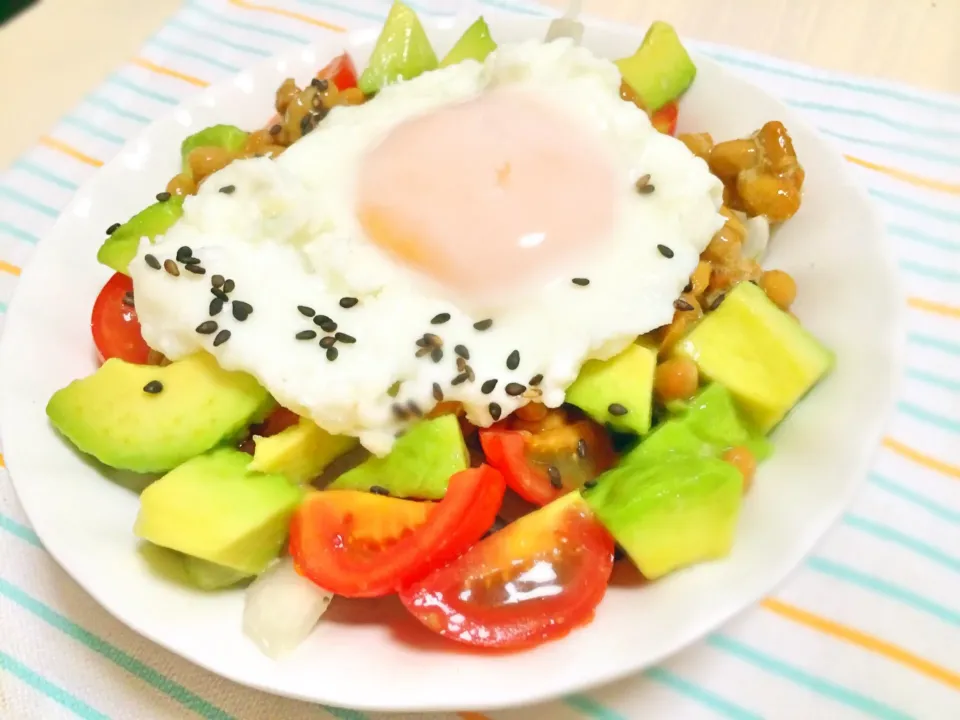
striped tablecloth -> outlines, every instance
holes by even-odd
[[[715,634],[642,676],[546,706],[492,714],[497,719],[551,720],[645,718],[684,720],[699,718],[960,718],[960,201],[960,99],[819,70],[723,47],[700,45],[699,49],[804,112],[843,152],[881,210],[899,254],[909,319],[906,377],[897,414],[860,498],[788,584]],[[287,720],[330,717],[368,720],[366,714],[278,699],[224,681],[150,644],[107,615],[55,565],[29,526],[4,471],[0,469],[0,718],[188,718]],[[382,21],[388,2],[368,0],[191,0],[131,61],[116,72],[0,178],[0,314],[14,289],[18,274],[75,190],[151,120],[168,112],[184,97],[290,45]],[[535,6],[502,0],[480,0],[469,11],[541,13]],[[455,0],[421,0],[412,4],[427,16],[465,9]],[[465,712],[435,718],[477,720],[486,716]]]

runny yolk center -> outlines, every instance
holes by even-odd
[[[578,258],[591,258],[614,225],[616,176],[593,136],[561,111],[516,90],[494,90],[476,99],[441,109],[398,125],[364,158],[360,169],[357,214],[367,237],[392,255],[470,301],[487,302],[499,295],[521,290],[575,267]]]

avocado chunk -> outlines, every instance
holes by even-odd
[[[440,67],[445,67],[456,64],[468,59],[483,62],[486,57],[497,48],[497,44],[492,39],[489,28],[483,17],[480,17],[467,29],[441,62]]]
[[[221,565],[188,555],[183,555],[184,568],[188,582],[199,589],[207,591],[219,590],[233,586],[252,577],[250,573]]]
[[[469,467],[469,458],[457,417],[453,415],[445,415],[432,419],[420,421],[396,441],[390,453],[382,458],[372,457],[340,476],[330,485],[329,489],[369,490],[375,486],[385,489],[395,497],[439,500],[444,496],[451,476]]]
[[[250,134],[234,125],[220,124],[205,128],[187,137],[181,144],[182,167],[184,172],[188,172],[187,156],[195,149],[201,147],[218,147],[234,152],[242,150]]]
[[[728,463],[709,457],[675,456],[654,462],[621,465],[600,477],[596,488],[583,494],[592,510],[647,579],[654,580],[682,567],[727,555],[732,547],[741,503],[743,481],[739,471]]]
[[[135,215],[106,238],[98,251],[97,258],[100,263],[118,272],[129,275],[128,268],[129,263],[135,256],[142,238],[146,237],[152,242],[165,233],[182,217],[183,197],[172,196],[168,200],[154,203]]]
[[[702,375],[721,384],[729,390],[746,416],[760,432],[765,434],[772,430],[808,391],[833,368],[835,356],[792,317],[777,307],[760,288],[746,281],[729,293],[720,307],[705,317],[674,349],[675,354],[686,356],[695,361]]]
[[[624,80],[640,99],[648,112],[653,112],[684,94],[696,77],[696,67],[672,26],[662,21],[656,21],[651,25],[640,46],[633,55],[616,61]]]
[[[255,437],[255,451],[249,470],[283,475],[292,482],[300,484],[309,482],[320,475],[331,462],[355,447],[357,443],[356,438],[330,435],[309,419],[301,417],[298,423],[271,437]]]
[[[287,536],[290,519],[304,492],[281,476],[248,471],[249,455],[231,448],[220,448],[189,460],[150,485],[143,493],[134,531],[137,536],[154,544],[248,575],[259,574],[279,553]],[[193,581],[211,569],[194,564],[192,577]]]
[[[397,1],[393,3],[381,33],[376,43],[366,68],[359,79],[358,86],[365,93],[369,95],[377,92],[387,85],[404,80],[410,80],[423,73],[437,68],[438,64],[437,58],[426,33],[414,11],[402,2]]]
[[[272,399],[254,378],[244,373],[222,370],[210,354],[197,353],[163,367],[131,364],[117,358],[109,359],[92,375],[75,381],[53,394],[45,410],[53,426],[79,449],[111,467],[145,473],[167,471],[225,441],[233,439],[250,423],[257,420],[269,409]]]
[[[656,350],[640,344],[632,344],[626,350],[607,360],[591,360],[584,364],[577,378],[566,391],[566,401],[580,408],[600,424],[607,424],[616,430],[642,434],[650,431],[653,387],[657,358]]]

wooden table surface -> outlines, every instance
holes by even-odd
[[[585,12],[643,26],[654,19],[668,20],[685,36],[740,46],[828,68],[903,81],[918,86],[960,94],[960,0],[704,0],[584,0]],[[0,29],[0,94],[4,109],[0,116],[0,168],[5,167],[139,47],[180,5],[180,0],[44,0]],[[567,0],[543,0],[560,8]]]

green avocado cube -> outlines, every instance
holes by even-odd
[[[387,85],[404,80],[410,80],[425,72],[436,69],[438,65],[437,58],[427,35],[416,14],[411,8],[398,1],[393,3],[380,35],[376,43],[366,68],[359,79],[358,86],[364,93],[369,95],[377,92]]]
[[[331,462],[355,447],[358,443],[356,438],[345,436],[335,436],[328,433],[307,418],[300,418],[299,422],[277,434],[269,437],[255,437],[255,451],[250,466],[251,470],[282,475],[294,483],[307,483],[319,476]]]
[[[607,360],[591,360],[584,364],[577,378],[566,391],[566,401],[580,408],[598,422],[622,431],[643,434],[650,430],[654,378],[657,360],[656,349],[635,343],[619,354]]]
[[[149,206],[135,215],[107,236],[97,254],[98,261],[117,272],[129,275],[128,268],[129,263],[135,256],[142,238],[147,237],[151,243],[159,236],[165,234],[182,216],[183,197],[173,196],[165,201],[159,201]]]
[[[195,149],[201,147],[218,147],[234,152],[242,150],[250,134],[234,125],[220,124],[205,128],[187,137],[181,144],[182,167],[184,172],[188,172],[187,156]]]
[[[653,112],[680,96],[689,88],[696,76],[696,67],[672,26],[662,21],[657,21],[652,24],[638,49],[633,55],[616,61],[624,80],[640,99],[648,112]]]
[[[677,455],[650,462],[622,464],[598,478],[598,486],[583,494],[592,510],[648,580],[654,580],[680,568],[696,563],[726,556],[732,547],[742,498],[743,482],[740,472],[732,465],[714,458]]]
[[[467,29],[441,62],[440,67],[445,67],[456,64],[468,59],[483,62],[486,57],[497,48],[496,42],[492,39],[489,28],[483,17],[480,17]]]

